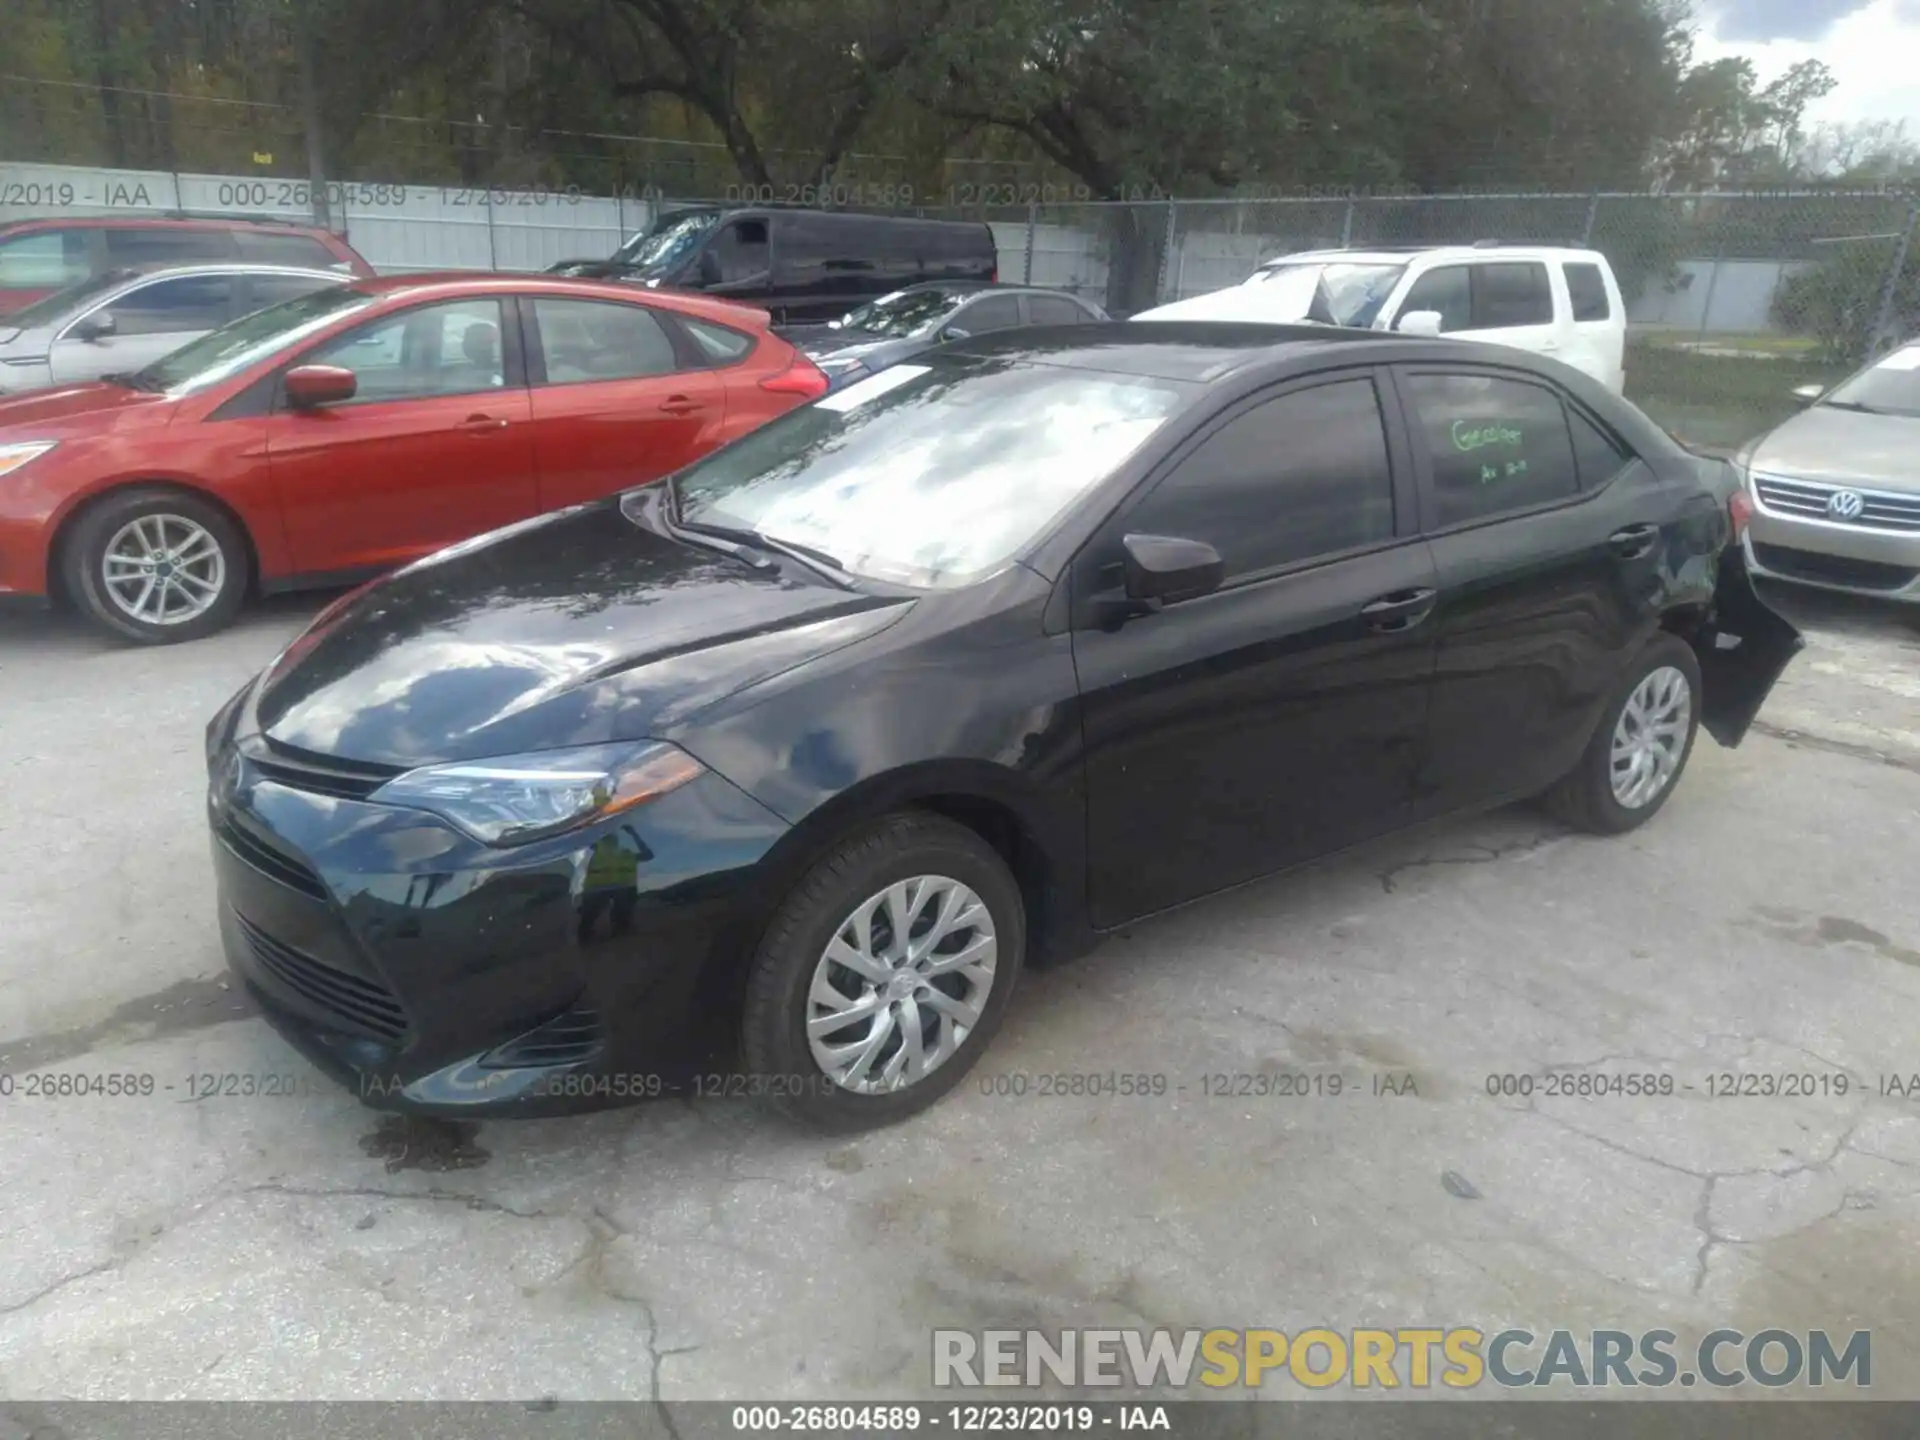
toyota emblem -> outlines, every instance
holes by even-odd
[[[1832,495],[1828,503],[1828,511],[1830,518],[1839,521],[1848,522],[1856,520],[1861,516],[1864,506],[1863,496],[1853,490],[1839,490]]]

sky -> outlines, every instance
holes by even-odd
[[[1696,59],[1709,60],[1737,54],[1750,57],[1763,84],[1800,60],[1817,59],[1827,64],[1840,82],[1835,92],[1810,110],[1809,118],[1818,121],[1907,120],[1909,135],[1920,139],[1920,0],[1697,0]]]

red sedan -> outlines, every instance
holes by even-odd
[[[246,317],[129,376],[0,400],[0,598],[43,602],[62,592],[93,620],[121,636],[155,644],[201,636],[228,624],[250,588],[273,591],[344,584],[524,517],[655,480],[827,390],[822,373],[770,330],[766,313],[722,301],[567,278],[417,275],[355,280]]]

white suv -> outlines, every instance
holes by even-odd
[[[1588,374],[1618,394],[1624,387],[1625,309],[1618,282],[1606,257],[1593,250],[1484,242],[1470,246],[1303,252],[1266,262],[1241,285],[1152,309],[1132,318],[1143,320],[1213,319],[1281,323],[1314,322],[1485,341],[1552,356]]]

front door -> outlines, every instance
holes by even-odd
[[[1426,616],[1435,589],[1432,560],[1417,531],[1404,455],[1388,441],[1375,379],[1366,371],[1249,401],[1211,428],[1083,550],[1073,566],[1073,628],[1087,759],[1090,902],[1095,924],[1110,927],[1397,827],[1404,822],[1422,741],[1433,652]],[[1132,533],[1206,540],[1226,561],[1226,580],[1215,594],[1116,620],[1122,538]]]
[[[292,363],[342,366],[355,372],[359,387],[353,400],[312,410],[276,409],[268,424],[270,466],[295,571],[312,574],[391,566],[536,512],[537,494],[529,401],[513,333],[503,323],[502,302],[489,298],[420,306],[377,319],[318,345]]]
[[[158,279],[134,288],[71,324],[49,349],[53,382],[67,384],[99,379],[105,375],[136,371],[235,318],[236,279],[230,274],[208,273]],[[103,320],[111,327],[103,332],[88,329]]]
[[[716,370],[688,365],[667,320],[640,302],[524,297],[533,351],[531,402],[534,453],[539,473],[539,504],[543,511],[593,499],[666,476],[719,445],[724,432],[727,407],[726,383]]]

